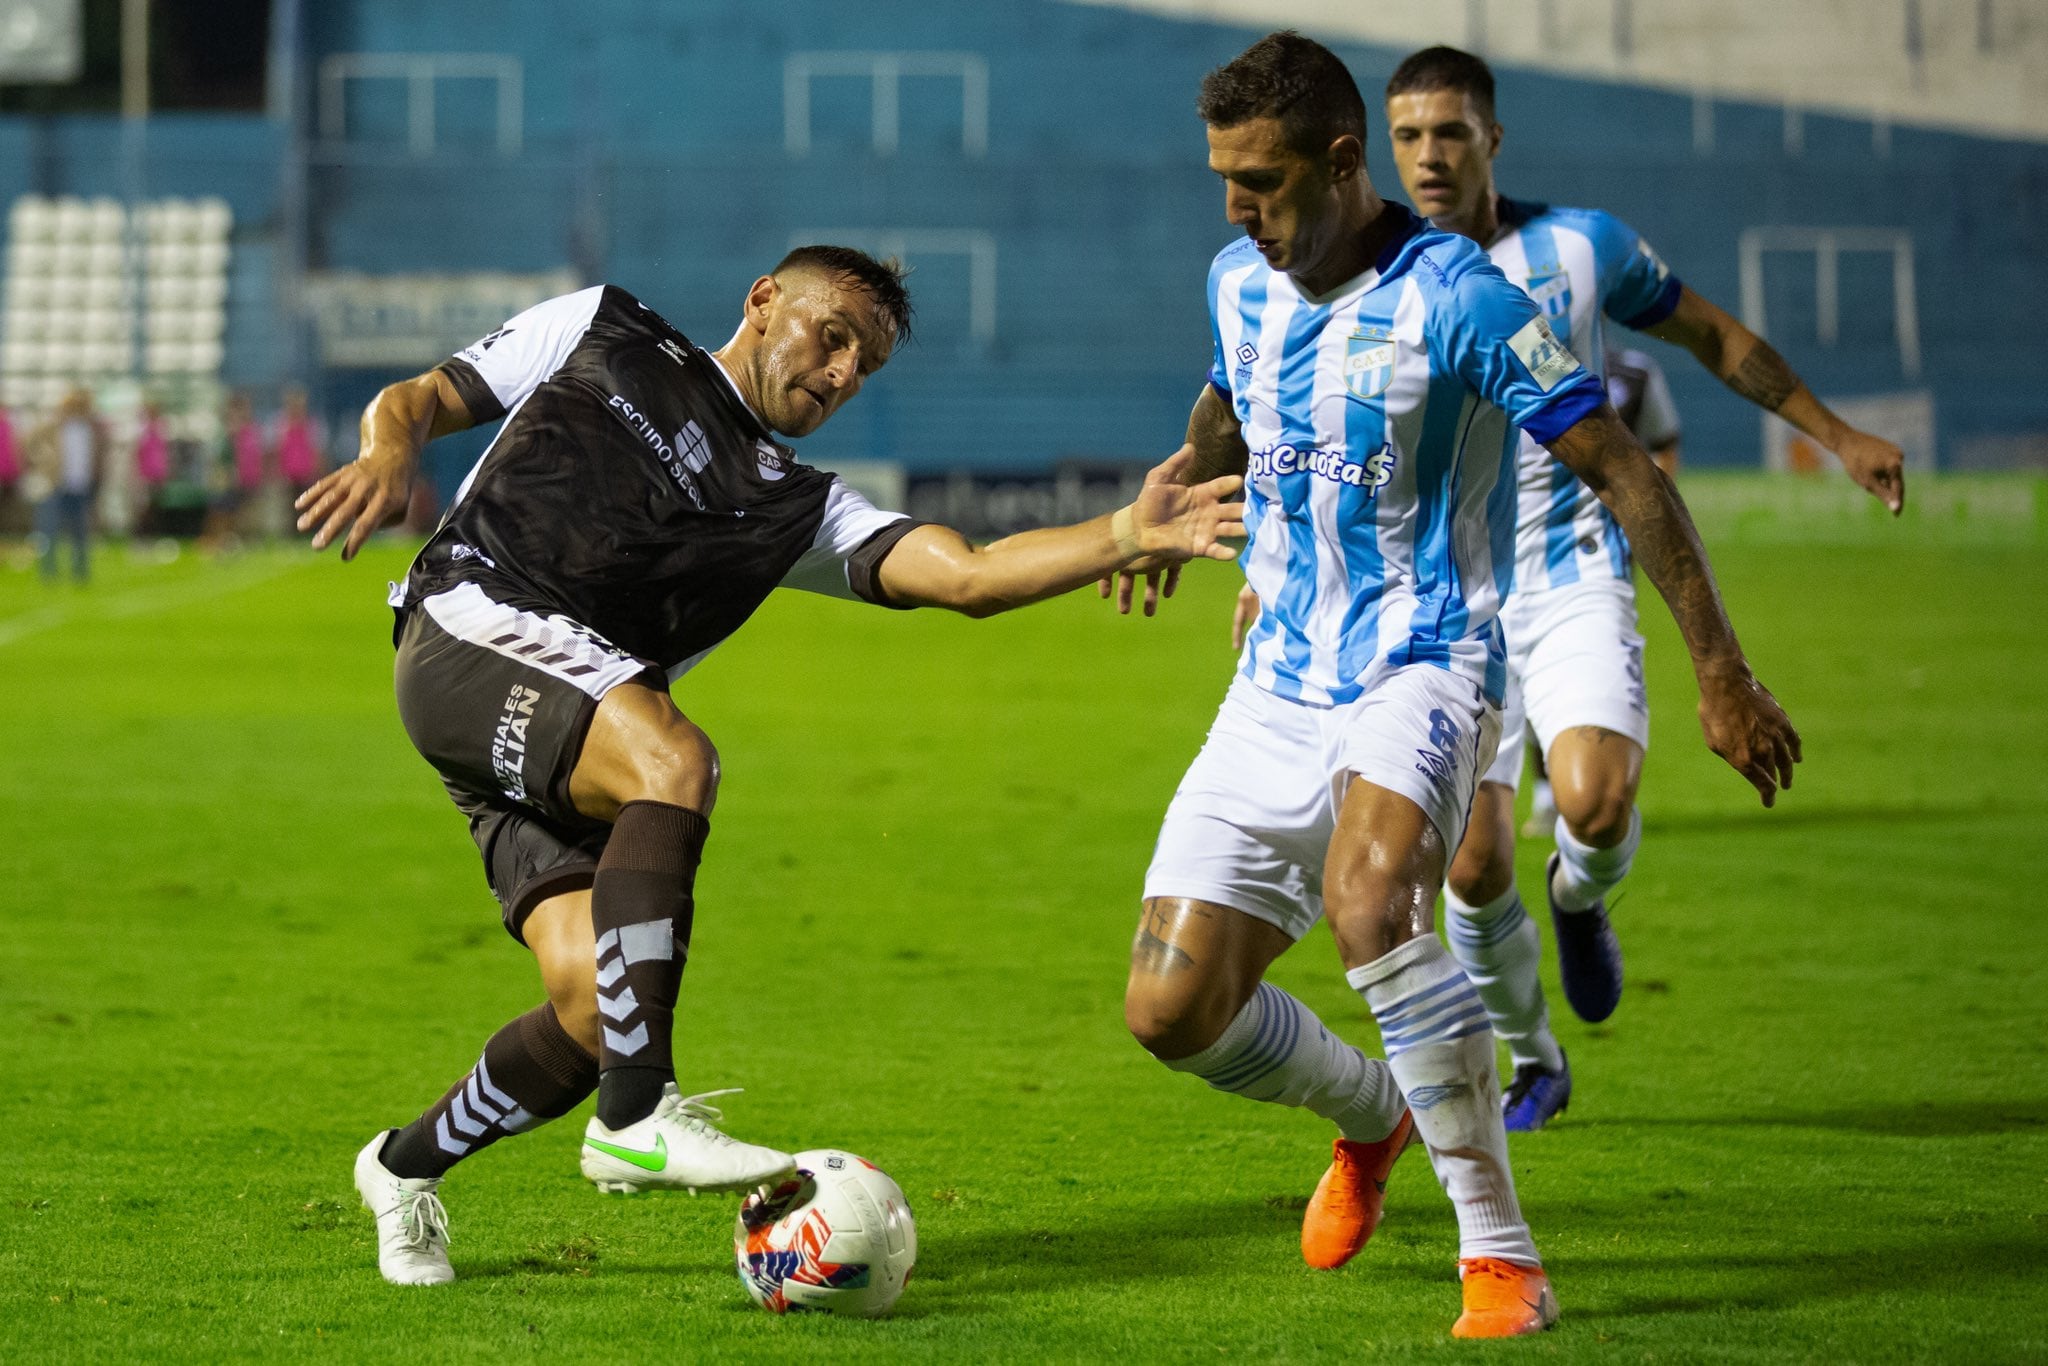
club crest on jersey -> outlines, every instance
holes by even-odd
[[[1344,386],[1351,397],[1360,401],[1369,401],[1382,395],[1390,385],[1395,365],[1396,347],[1389,332],[1381,328],[1366,326],[1355,329],[1347,338],[1342,370]]]
[[[1526,293],[1541,306],[1546,317],[1552,320],[1568,319],[1572,302],[1572,294],[1569,275],[1558,265],[1545,265],[1530,273],[1525,288]]]

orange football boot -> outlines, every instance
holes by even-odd
[[[1388,1177],[1398,1157],[1415,1138],[1412,1116],[1405,1108],[1391,1134],[1375,1143],[1356,1142],[1340,1137],[1334,1141],[1332,1162],[1320,1180],[1304,1214],[1301,1242],[1304,1259],[1312,1267],[1331,1270],[1343,1265],[1364,1248],[1380,1221]]]
[[[1500,1259],[1483,1257],[1460,1261],[1464,1310],[1452,1329],[1452,1337],[1467,1339],[1497,1338],[1534,1334],[1551,1327],[1559,1318],[1559,1305],[1543,1270]]]

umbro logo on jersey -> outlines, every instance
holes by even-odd
[[[498,330],[480,340],[475,348],[480,351],[487,351],[498,340],[509,334],[514,329],[507,327]]]
[[[1244,343],[1237,348],[1236,355],[1239,362],[1245,365],[1249,365],[1258,359],[1259,353],[1256,347],[1249,343]]]

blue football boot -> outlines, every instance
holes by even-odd
[[[1561,1051],[1561,1065],[1555,1072],[1531,1062],[1517,1067],[1503,1102],[1504,1125],[1508,1132],[1532,1132],[1544,1128],[1548,1122],[1565,1111],[1570,1100],[1572,1081],[1568,1060]]]
[[[1623,986],[1623,961],[1620,946],[1608,917],[1604,900],[1583,911],[1563,912],[1556,907],[1551,891],[1560,856],[1553,852],[1546,865],[1545,896],[1552,900],[1551,911],[1563,991],[1574,1012],[1587,1023],[1598,1023],[1608,1018],[1618,1006]]]

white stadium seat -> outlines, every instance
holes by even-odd
[[[220,197],[155,200],[136,207],[133,221],[141,244],[130,249],[128,210],[118,199],[28,196],[18,197],[8,211],[4,313],[0,317],[0,373],[12,377],[16,402],[52,402],[77,378],[110,379],[134,373],[138,358],[148,374],[216,378],[223,359],[232,211]],[[146,345],[137,346],[137,322],[146,334]],[[33,385],[37,398],[23,399]]]
[[[85,302],[89,307],[126,311],[123,307],[129,295],[129,281],[125,275],[90,277],[85,284]]]
[[[47,242],[54,237],[56,229],[54,206],[48,199],[38,196],[21,196],[10,212],[9,226],[11,241]]]

